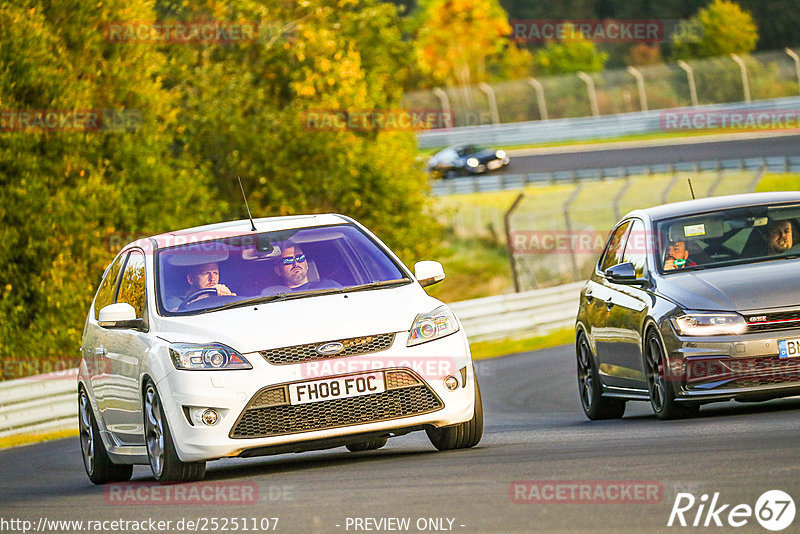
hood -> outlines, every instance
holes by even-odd
[[[657,293],[679,304],[688,310],[737,311],[800,306],[800,259],[767,261],[759,263],[671,274],[660,279],[657,285]]]
[[[189,316],[159,318],[159,336],[171,342],[220,342],[242,353],[248,353],[267,349],[409,330],[417,314],[432,311],[442,303],[428,296],[418,285],[413,283],[405,286],[348,293],[300,298],[295,300],[271,302]]]

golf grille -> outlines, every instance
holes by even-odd
[[[388,349],[394,343],[395,333],[357,337],[333,341],[293,346],[260,351],[261,355],[272,365],[282,365],[344,357],[362,354],[378,352]],[[343,348],[340,352],[330,355],[318,354],[317,348],[330,343],[341,343]]]
[[[412,371],[400,370],[385,371],[386,391],[375,394],[294,405],[289,404],[288,385],[270,386],[259,391],[244,410],[230,433],[231,438],[248,438],[267,437],[383,421],[433,412],[443,408],[443,403],[433,391]]]
[[[796,328],[800,327],[800,310],[785,311],[762,314],[748,314],[748,321],[747,332],[753,332],[770,331]],[[757,317],[762,320],[753,321]]]

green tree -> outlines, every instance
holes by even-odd
[[[574,31],[572,25],[566,23],[564,33],[566,38],[562,41],[549,41],[535,53],[534,58],[537,72],[547,75],[570,73],[581,71],[589,72],[602,70],[608,58],[606,53],[598,51],[595,43],[589,40],[579,31]]]
[[[4,267],[0,272],[0,354],[5,359],[74,359],[85,317],[102,271],[114,256],[111,244],[132,234],[153,233],[197,223],[219,215],[224,205],[207,195],[208,174],[202,166],[172,154],[172,132],[176,126],[174,97],[162,88],[156,77],[165,60],[152,44],[115,44],[104,39],[104,25],[117,19],[124,9],[133,20],[153,19],[147,2],[59,3],[30,1],[0,6],[0,73],[0,107],[4,112],[4,127],[0,137],[0,260]],[[135,120],[115,130],[106,119],[103,128],[73,131],[59,127],[16,127],[10,122],[15,115],[35,116],[38,111],[97,113],[109,119],[108,109]]]
[[[209,1],[201,5],[158,5],[182,18],[194,19],[211,12],[220,17],[259,22],[263,37],[250,45],[183,48],[166,69],[165,83],[182,97],[177,147],[192,160],[207,161],[216,179],[211,186],[221,198],[239,199],[236,176],[241,176],[255,215],[261,216],[333,211],[347,214],[366,224],[408,261],[417,257],[437,241],[437,227],[429,213],[430,199],[427,178],[416,161],[416,140],[413,132],[374,128],[321,128],[308,117],[316,113],[376,111],[393,115],[399,107],[409,45],[403,41],[396,7],[375,1],[327,0],[300,2]],[[237,217],[245,214],[242,205],[234,200],[233,211]]]
[[[496,0],[421,0],[409,21],[409,26],[414,42],[417,65],[427,85],[465,86],[490,80],[520,77],[529,73],[530,57],[527,51],[519,49],[509,38],[512,30],[505,12]]]
[[[689,59],[711,57],[726,55],[731,53],[744,54],[748,53],[755,48],[758,37],[757,29],[751,15],[740,8],[738,4],[727,0],[714,0],[708,7],[702,8],[683,26],[684,31],[678,31],[673,40],[673,56],[678,59]]]

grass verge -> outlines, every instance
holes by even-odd
[[[78,435],[78,429],[70,429],[72,430],[67,430],[33,434],[25,434],[5,437],[0,439],[0,449],[12,447],[21,445],[71,437]]]
[[[471,352],[474,360],[488,359],[517,353],[538,350],[572,343],[574,339],[574,329],[570,327],[554,331],[544,335],[521,338],[513,338],[470,343]]]

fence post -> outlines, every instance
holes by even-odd
[[[573,281],[579,279],[580,277],[575,251],[572,246],[572,229],[570,215],[570,206],[576,199],[583,186],[583,182],[578,182],[578,184],[565,203],[563,207],[563,211],[565,220],[566,231],[569,244],[570,255],[573,271]]]
[[[496,125],[500,124],[499,115],[497,104],[494,91],[492,87],[486,83],[482,82],[478,86],[487,96],[488,101],[493,124]]]
[[[452,119],[453,124],[448,125],[451,127],[455,127],[455,121],[453,116],[452,116],[449,98],[444,90],[438,87],[436,87],[431,91],[439,98],[443,114],[448,118]]]
[[[542,85],[539,81],[532,77],[529,77],[527,81],[535,90],[537,94],[537,102],[540,116],[540,120],[548,120],[544,90]]]
[[[577,74],[580,79],[587,85],[587,89],[589,97],[592,115],[596,117],[599,116],[599,110],[595,86],[592,78],[583,71],[579,71]]]
[[[682,60],[678,60],[677,64],[680,68],[686,72],[688,84],[689,84],[690,96],[692,107],[698,107],[698,101],[693,71],[692,67]]]
[[[504,215],[504,223],[509,260],[514,284],[515,292],[519,293],[520,289],[514,253],[514,246],[511,239],[510,220],[511,216],[524,197],[524,193],[520,192],[512,204]]]
[[[799,91],[800,89],[800,58],[794,51],[787,47],[784,51],[793,59],[795,66],[796,75]]]
[[[646,112],[648,111],[647,99],[645,89],[645,85],[643,76],[639,70],[632,66],[628,66],[627,71],[636,79],[641,111]]]
[[[746,102],[749,103],[751,102],[751,98],[748,78],[747,69],[745,64],[741,57],[736,54],[732,53],[730,55],[740,68],[741,76],[743,85],[744,97]]]

